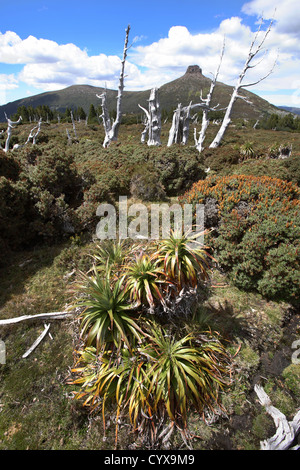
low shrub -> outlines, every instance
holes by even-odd
[[[72,156],[68,155],[61,149],[48,149],[42,153],[38,150],[26,148],[14,155],[1,155],[0,162],[0,170],[3,176],[0,175],[0,224],[2,243],[9,249],[14,250],[27,247],[40,241],[53,242],[71,234],[77,229],[79,219],[75,212],[76,207],[80,206],[82,202],[82,189],[84,182],[76,170]]]
[[[299,281],[300,275],[299,263],[300,259],[299,247],[300,233],[300,204],[299,200],[300,190],[295,184],[274,178],[239,175],[222,177],[211,177],[194,185],[180,200],[184,203],[203,203],[214,201],[216,210],[213,230],[209,243],[214,248],[220,267],[226,271],[235,285],[246,290],[256,290],[266,297],[275,300],[283,300],[293,303],[299,301],[300,291]],[[207,225],[210,220],[206,218]]]
[[[166,193],[162,184],[158,180],[157,174],[149,172],[145,174],[141,174],[137,172],[132,176],[131,180],[130,191],[132,196],[139,199],[143,201],[158,201],[166,199]]]
[[[32,213],[28,189],[26,182],[20,181],[15,182],[3,176],[0,176],[0,236],[2,247],[6,247],[6,249],[18,249],[23,244],[27,242],[31,239],[31,235],[28,232],[28,225],[30,222]],[[3,254],[0,258],[4,258]]]
[[[205,148],[202,153],[204,161],[205,167],[210,168],[210,170],[215,172],[219,172],[227,168],[230,168],[238,164],[240,160],[240,153],[238,145],[232,145],[226,148],[220,146],[215,149]]]

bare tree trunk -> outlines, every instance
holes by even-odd
[[[161,115],[160,106],[158,98],[158,89],[154,87],[151,91],[149,101],[149,112],[150,116],[149,129],[149,133],[148,146],[157,146],[161,144],[160,138],[161,134]]]
[[[100,95],[96,95],[100,100],[101,98],[102,115],[100,116],[102,119],[103,124],[105,133],[105,138],[103,144],[104,148],[108,146],[111,140],[110,135],[112,127],[106,101],[106,91]]]
[[[141,143],[145,143],[147,134],[149,132],[150,120],[150,115],[148,111],[145,108],[138,104],[139,107],[144,111],[146,116],[145,119],[144,124],[145,122],[145,127],[141,134]]]
[[[209,121],[208,114],[211,101],[214,89],[216,84],[220,69],[224,53],[225,45],[225,39],[224,39],[220,57],[219,65],[215,74],[213,77],[211,84],[210,89],[205,100],[202,97],[202,89],[201,92],[201,100],[207,107],[203,108],[203,111],[201,128],[198,140],[195,139],[196,148],[200,152],[202,152],[207,129],[209,125]]]
[[[72,144],[72,139],[70,135],[69,131],[66,127],[66,132],[68,140],[68,143],[71,144]]]
[[[189,132],[190,114],[191,110],[197,107],[201,107],[204,109],[210,110],[205,103],[197,103],[192,105],[191,101],[187,107],[182,107],[182,105],[178,103],[177,109],[174,111],[171,128],[170,127],[168,142],[167,146],[171,146],[174,143],[180,143],[184,145],[188,142]]]
[[[74,133],[76,141],[77,140],[78,140],[76,129],[75,123],[73,115],[73,113],[71,110],[71,119]]]
[[[26,142],[25,145],[32,139],[33,146],[34,144],[35,146],[37,137],[40,132],[41,128],[42,119],[41,117],[38,123],[38,126],[36,126],[31,130]],[[34,134],[34,132],[37,128],[37,130]]]
[[[110,120],[106,102],[106,92],[100,95],[95,95],[102,100],[102,115],[103,123],[105,131],[105,137],[103,147],[107,147],[111,141],[117,141],[119,128],[121,123],[122,115],[122,101],[124,86],[124,75],[125,65],[127,54],[128,48],[128,41],[130,29],[130,25],[127,26],[126,33],[121,70],[119,81],[118,93],[117,100],[117,112],[115,122],[114,120],[113,125]]]
[[[148,134],[148,143],[147,141],[148,146],[158,146],[162,144],[160,139],[161,133],[161,114],[159,101],[158,96],[158,88],[153,88],[150,93],[149,102],[149,111],[139,105],[140,108],[145,112],[146,116],[146,123],[144,131],[142,132],[141,141],[142,143],[145,142],[147,132]]]
[[[174,143],[179,143],[180,133],[180,127],[181,115],[182,107],[181,103],[179,103],[173,115],[172,124],[169,132],[169,136],[167,146],[169,147]]]
[[[192,105],[192,102],[190,102],[190,103],[187,107],[183,109],[182,126],[182,142],[181,140],[182,145],[186,145],[188,141],[189,133],[190,117],[190,113]]]
[[[22,117],[20,116],[18,120],[19,121],[14,122],[9,119],[6,114],[7,113],[4,113],[7,121],[8,123],[7,133],[7,137],[5,145],[4,151],[6,154],[9,150],[9,145],[11,137],[12,131],[16,126],[17,125],[22,121]]]
[[[252,60],[262,49],[262,47],[271,29],[272,24],[272,20],[261,41],[255,48],[255,46],[262,23],[261,21],[260,25],[250,46],[249,52],[243,68],[239,76],[236,84],[234,88],[227,108],[222,123],[218,132],[212,143],[210,144],[210,148],[214,148],[218,147],[225,133],[225,132],[231,121],[231,115],[234,104],[237,98],[242,99],[251,105],[251,102],[247,100],[245,96],[239,95],[239,91],[242,86],[247,87],[255,85],[259,83],[263,80],[267,78],[272,72],[276,63],[276,60],[270,71],[266,75],[255,82],[250,84],[242,85],[242,83],[248,69],[255,67],[255,66],[259,64],[251,65]]]

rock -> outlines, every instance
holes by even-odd
[[[188,66],[188,67],[186,71],[186,74],[201,74],[202,76],[202,69],[197,65],[192,65]]]

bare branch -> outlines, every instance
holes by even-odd
[[[141,143],[144,143],[146,139],[146,136],[149,130],[150,124],[150,113],[143,107],[139,104],[138,105],[140,109],[141,109],[145,112],[146,116],[145,128],[142,133],[141,136]]]
[[[205,101],[202,97],[202,89],[201,92],[201,98],[203,102],[204,102],[206,106],[203,110],[201,129],[199,135],[199,139],[197,141],[195,132],[194,137],[196,144],[196,148],[200,153],[203,149],[203,145],[205,138],[207,129],[209,125],[208,111],[215,111],[219,104],[212,108],[210,108],[210,105],[214,89],[216,84],[220,69],[224,54],[225,46],[225,37],[224,37],[220,55],[219,63],[215,74],[213,79],[211,82],[210,90]]]
[[[45,325],[44,330],[41,334],[32,345],[22,356],[22,358],[24,358],[28,357],[39,344],[43,339],[46,335],[47,334],[50,327],[50,323],[47,325]]]
[[[102,95],[95,95],[102,100],[102,115],[103,123],[105,131],[105,137],[103,147],[107,147],[111,141],[116,141],[118,137],[118,133],[121,122],[122,116],[122,101],[124,86],[124,82],[125,74],[124,76],[125,64],[128,50],[130,46],[128,48],[128,41],[130,29],[130,25],[127,26],[123,52],[123,57],[121,63],[121,70],[119,79],[119,83],[117,99],[117,112],[116,119],[112,124],[109,118],[109,115],[106,103],[106,90]]]
[[[248,84],[244,84],[243,83],[242,88],[253,86],[259,83],[264,80],[273,73],[275,67],[277,63],[277,58],[276,58],[272,67],[270,71],[264,76],[260,78],[260,79],[255,82],[253,82]]]
[[[32,129],[31,130],[26,142],[25,145],[32,139],[34,145],[36,144],[36,140],[41,128],[42,118],[40,118],[37,126],[36,126]],[[37,128],[37,130],[34,134],[34,132]]]
[[[138,103],[139,108],[143,110],[145,113],[148,119],[150,119],[150,115],[148,111],[149,110],[147,110],[139,104]]]
[[[267,30],[263,36],[258,46],[254,47],[260,32],[263,21],[262,18],[260,24],[252,42],[249,49],[248,55],[243,68],[237,80],[237,82],[234,88],[228,105],[221,125],[219,130],[213,141],[210,145],[210,148],[214,148],[218,147],[225,133],[225,132],[231,121],[231,115],[234,104],[237,98],[240,98],[247,102],[251,104],[246,98],[239,95],[239,91],[241,87],[247,87],[255,85],[268,77],[272,72],[275,66],[276,60],[272,68],[266,75],[255,82],[244,85],[242,83],[247,72],[249,68],[253,68],[251,62],[256,55],[260,52],[265,41],[271,29],[273,23],[272,19]]]
[[[265,51],[262,57],[257,63],[252,65],[248,65],[248,67],[249,69],[257,67],[264,59],[268,51],[269,50],[265,50]]]
[[[263,36],[261,41],[257,47],[255,53],[254,51],[254,55],[258,55],[256,54],[261,50],[264,43],[265,43],[266,39],[270,32],[273,24],[273,18],[272,18],[266,31],[264,35]],[[263,18],[261,18],[261,23],[259,28],[257,32],[257,34],[255,40],[255,42],[258,36],[258,32],[259,33],[263,22]]]
[[[60,311],[62,312],[40,313],[42,314],[32,315],[26,315],[9,319],[0,320],[0,326],[19,323],[19,322],[26,321],[44,320],[57,319],[65,319],[73,316],[73,314],[67,311]]]

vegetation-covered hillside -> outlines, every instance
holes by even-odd
[[[4,111],[8,116],[17,113],[20,107],[35,108],[45,106],[55,115],[63,113],[68,109],[75,111],[80,108],[87,114],[91,105],[97,108],[100,104],[100,100],[96,97],[105,91],[104,88],[100,88],[87,85],[73,85],[57,91],[43,93],[22,99],[0,106],[0,121],[5,120]],[[200,94],[201,89],[204,97],[210,88],[211,79],[203,75],[199,66],[189,66],[185,74],[177,79],[163,85],[159,89],[160,105],[163,112],[168,113],[173,111],[180,102],[185,106],[191,101],[195,104],[199,102]],[[242,100],[238,100],[235,106],[233,113],[235,117],[250,118],[260,118],[267,114],[274,113],[287,114],[257,95],[246,90],[243,90],[243,95],[252,103],[250,104]],[[122,105],[123,112],[127,114],[139,114],[139,105],[146,107],[150,94],[150,90],[140,91],[127,91],[125,88]],[[219,109],[224,109],[228,104],[233,87],[217,81],[213,99],[212,106],[219,104]],[[117,90],[106,90],[108,108],[112,110],[116,110]]]
[[[216,149],[207,148],[200,154],[194,147],[192,132],[187,146],[167,145],[170,120],[162,126],[161,146],[149,147],[140,143],[143,124],[121,125],[118,141],[103,149],[104,130],[98,123],[76,122],[77,137],[69,122],[43,124],[36,145],[25,144],[33,124],[25,123],[13,129],[10,152],[0,152],[0,320],[26,315],[70,310],[72,317],[50,321],[50,332],[28,357],[22,357],[44,329],[44,322],[31,320],[0,326],[0,338],[6,348],[6,361],[0,367],[0,449],[148,449],[259,449],[261,441],[269,438],[276,432],[272,419],[258,401],[254,389],[255,384],[262,385],[276,407],[291,420],[299,407],[300,391],[299,387],[300,365],[291,359],[300,333],[299,290],[299,227],[300,133],[287,122],[276,130],[268,121],[254,129],[255,120],[246,122],[239,119],[229,128],[221,145]],[[184,239],[162,240],[158,243],[127,240],[124,246],[101,241],[95,237],[99,202],[108,202],[118,208],[119,196],[127,196],[129,204],[141,202],[149,207],[151,203],[187,202],[205,204],[206,248],[196,253],[189,251]],[[206,146],[213,139],[217,126],[212,123],[207,131]]]

